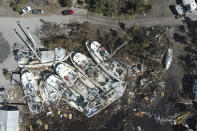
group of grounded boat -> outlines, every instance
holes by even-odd
[[[48,105],[51,103],[56,103],[60,101],[64,97],[67,104],[81,112],[83,112],[87,117],[91,117],[98,113],[113,102],[122,96],[125,90],[127,85],[125,81],[123,81],[126,74],[126,69],[121,66],[118,61],[115,60],[109,61],[110,55],[107,50],[103,47],[96,41],[91,42],[87,40],[86,45],[89,52],[93,59],[90,58],[81,53],[71,52],[69,55],[71,61],[74,67],[62,61],[66,61],[64,58],[56,60],[54,59],[52,66],[55,72],[53,73],[43,73],[44,75],[38,79],[31,70],[31,67],[37,67],[37,65],[30,66],[26,65],[22,65],[23,69],[21,75],[21,80],[25,96],[29,98],[28,105],[30,110],[32,114],[37,114],[42,111],[42,105]],[[41,60],[44,61],[45,59]]]

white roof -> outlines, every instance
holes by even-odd
[[[182,2],[184,6],[189,5],[190,5],[191,9],[191,11],[196,9],[197,8],[197,4],[196,4],[195,0],[182,0]]]
[[[0,121],[0,131],[19,131],[19,123],[18,125],[19,119],[19,113],[18,109],[17,111],[12,111],[0,110],[0,118],[1,116]]]

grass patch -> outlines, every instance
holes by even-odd
[[[10,3],[10,8],[11,6],[13,10],[19,13],[20,13],[23,7],[26,3],[26,0],[16,0]]]
[[[148,3],[147,3],[143,0],[85,0],[85,2],[87,6],[88,11],[105,15],[106,16],[113,16],[125,18],[132,17],[136,15],[139,15],[148,12],[152,10],[152,5]]]

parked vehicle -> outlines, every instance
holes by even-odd
[[[31,7],[30,6],[26,6],[28,7],[23,8],[20,13],[22,15],[23,15],[31,11]]]
[[[62,13],[62,15],[72,15],[73,14],[73,10],[63,10]]]
[[[33,12],[31,13],[36,14],[43,14],[45,12],[41,9],[35,9],[31,11]]]

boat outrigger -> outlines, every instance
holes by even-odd
[[[87,41],[86,44],[86,46],[89,52],[92,57],[101,68],[109,75],[113,78],[119,81],[123,80],[126,74],[126,69],[122,67],[118,61],[114,60],[110,62],[108,59],[110,56],[110,55],[106,49],[102,46],[101,45],[101,44],[96,41],[90,42],[91,41]]]
[[[83,108],[87,105],[87,100],[83,98],[80,94],[68,87],[57,75],[53,74],[54,75],[50,75],[46,77],[45,82],[46,80],[46,84],[47,88],[46,86],[49,96],[50,100],[53,102],[57,100],[60,101],[63,96],[67,97],[66,98],[66,102],[72,107],[73,107],[81,112],[83,112]]]
[[[92,100],[99,95],[98,93],[99,91],[89,80],[74,68],[71,66],[67,64],[62,62],[63,63],[58,63],[54,65],[55,70],[56,72],[61,78],[70,88],[74,90],[80,94],[84,97],[90,100]]]
[[[168,70],[171,64],[172,60],[172,58],[173,54],[171,49],[168,49],[166,56],[165,63],[165,69]]]
[[[111,83],[113,83],[113,80],[98,67],[94,61],[88,57],[80,53],[76,53],[72,52],[70,55],[70,58],[75,67],[85,76],[93,83],[102,90],[105,91],[109,90],[110,88]]]
[[[34,76],[32,72],[31,71],[27,69],[23,69],[21,75],[21,81],[25,96],[25,97],[29,98],[28,106],[30,111],[33,115],[40,113],[42,110],[41,98],[38,95],[38,90],[39,92],[38,88],[37,81],[36,81]]]

